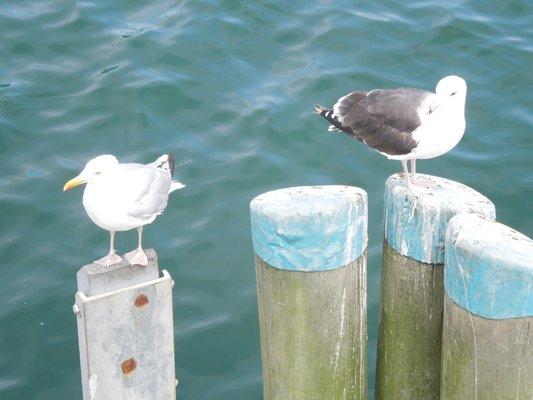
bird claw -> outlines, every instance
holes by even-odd
[[[138,249],[135,250],[131,252],[125,254],[124,256],[128,261],[131,265],[136,265],[147,266],[148,262],[148,259],[144,250],[138,248]]]
[[[114,252],[110,252],[109,254],[102,258],[98,260],[94,261],[94,263],[107,267],[121,262],[122,258]]]

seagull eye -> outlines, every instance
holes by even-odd
[[[454,96],[457,92],[453,92],[449,95],[451,96]]]

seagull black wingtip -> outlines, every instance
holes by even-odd
[[[167,156],[167,161],[171,175],[172,178],[174,175],[174,159],[172,153],[168,153]]]
[[[315,104],[314,109],[314,113],[319,115],[325,110],[327,109],[323,106],[319,104]]]

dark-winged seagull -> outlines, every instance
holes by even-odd
[[[315,111],[331,123],[328,131],[341,131],[373,148],[390,159],[401,161],[408,189],[412,191],[411,181],[415,179],[417,159],[427,159],[439,156],[453,149],[462,138],[465,128],[464,112],[467,88],[466,82],[460,76],[446,76],[438,82],[435,93],[413,88],[377,89],[370,91],[354,91],[340,98],[331,110],[319,105],[315,105]],[[408,171],[407,160],[411,160],[411,179]]]

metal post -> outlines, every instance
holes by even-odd
[[[533,241],[525,236],[504,225],[472,215],[458,215],[451,220],[446,235],[445,293],[442,356],[441,400],[488,400],[505,399],[528,400],[533,399]]]
[[[495,207],[488,199],[472,189],[459,183],[433,176],[417,174],[416,195],[408,190],[401,175],[397,174],[390,177],[386,182],[384,202],[385,235],[383,255],[381,285],[381,304],[378,340],[376,383],[376,400],[433,400],[439,398],[441,343],[443,304],[443,274],[445,229],[450,218],[459,213],[479,213],[491,219],[495,218]]]
[[[147,266],[129,265],[126,261],[109,267],[93,264],[85,265],[78,273],[78,291],[75,297],[74,311],[77,317],[83,396],[83,400],[175,400],[175,382],[172,301],[172,290],[173,282],[167,271],[163,270],[160,277],[155,250],[146,250],[149,261]]]
[[[264,400],[284,400],[335,399],[366,400],[367,393],[366,354],[366,258],[367,236],[367,193],[358,188],[343,186],[318,186],[289,188],[266,193],[255,198],[251,203],[251,218],[257,280],[263,374]]]

